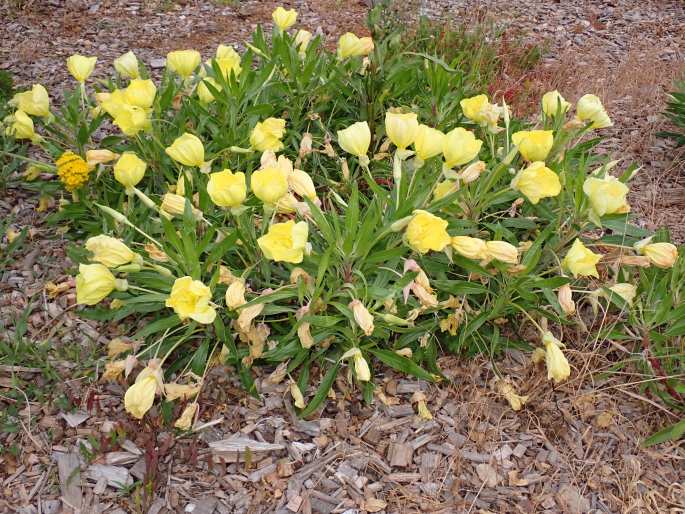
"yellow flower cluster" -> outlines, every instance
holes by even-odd
[[[58,176],[68,191],[74,191],[83,186],[88,181],[90,170],[86,161],[80,156],[71,151],[67,151],[62,154],[55,162],[57,169]]]

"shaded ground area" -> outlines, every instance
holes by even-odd
[[[554,389],[542,368],[530,364],[522,354],[509,351],[496,365],[530,401],[524,410],[515,413],[492,389],[493,364],[481,358],[467,363],[446,357],[441,363],[453,386],[434,386],[386,373],[375,404],[368,408],[341,377],[325,410],[311,420],[297,420],[284,385],[260,376],[261,400],[246,396],[228,368],[216,367],[202,397],[199,436],[178,438],[160,424],[164,414],[157,408],[139,425],[122,411],[123,385],[98,383],[106,342],[130,330],[127,326],[107,327],[78,318],[65,242],[46,226],[35,197],[19,190],[0,200],[0,216],[14,218],[18,227],[31,227],[30,238],[9,268],[0,271],[0,327],[9,329],[3,337],[26,355],[24,367],[0,366],[0,403],[5,412],[0,429],[1,512],[70,512],[80,504],[82,513],[176,512],[213,513],[236,512],[678,512],[685,507],[684,444],[666,444],[647,451],[638,446],[644,437],[675,417],[638,392],[637,385],[651,377],[630,370],[600,378],[615,359],[626,357],[621,348],[603,348],[590,337],[571,342],[572,380]],[[504,75],[501,91],[511,91],[517,111],[530,112],[530,99],[553,86],[573,100],[587,91],[602,92],[616,124],[605,150],[625,149],[625,157],[646,164],[632,202],[649,223],[680,226],[685,198],[676,164],[669,160],[666,144],[653,135],[661,127],[664,92],[683,63],[683,3],[615,1],[600,8],[578,0],[558,3],[422,1],[427,13],[441,14],[446,8],[450,19],[491,14],[533,38],[549,41],[550,53],[531,74],[508,84]],[[67,78],[63,60],[75,50],[99,55],[102,77],[113,58],[131,48],[149,64],[177,47],[196,47],[208,58],[218,43],[240,43],[258,22],[267,22],[276,2],[242,1],[236,7],[201,2],[182,5],[142,2],[100,1],[96,10],[78,5],[37,8],[29,15],[11,19],[0,7],[0,62],[18,76],[19,84],[41,81],[55,91]],[[314,0],[288,2],[300,12],[299,22],[311,31],[321,30],[332,42],[344,30],[361,31],[366,3]],[[433,420],[417,417],[416,400],[424,395]]]

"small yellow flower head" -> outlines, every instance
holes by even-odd
[[[166,154],[170,156],[175,161],[186,166],[193,167],[201,167],[204,163],[204,148],[201,140],[195,135],[188,133],[184,133],[175,140],[170,146],[165,149]]]
[[[133,79],[124,91],[126,102],[131,105],[145,109],[150,109],[154,101],[157,89],[152,80],[148,79]]]
[[[73,191],[83,186],[88,180],[90,170],[86,161],[78,155],[70,151],[67,151],[55,161],[59,178],[68,191]]]
[[[369,161],[367,155],[371,140],[371,135],[369,126],[367,121],[355,123],[347,128],[337,132],[338,142],[341,148],[345,151],[357,157],[367,165]]]
[[[446,180],[437,184],[433,192],[433,201],[438,201],[451,194],[459,190],[459,186],[458,182],[451,180]]]
[[[251,178],[251,188],[255,195],[263,202],[268,205],[274,205],[288,193],[288,173],[282,168],[273,165],[269,165],[252,173]]]
[[[220,44],[217,49],[215,59],[223,77],[228,81],[232,73],[236,77],[242,72],[241,61],[241,57],[232,46]]]
[[[198,83],[196,91],[197,91],[198,97],[203,104],[208,104],[216,100],[214,95],[207,86],[207,84],[211,85],[215,90],[222,91],[222,86],[214,79],[209,77],[202,80]]]
[[[152,407],[158,386],[157,379],[153,375],[148,375],[142,379],[138,380],[131,386],[127,390],[125,394],[124,401],[125,408],[127,412],[137,419],[142,419],[147,411]]]
[[[446,230],[448,222],[424,210],[415,210],[413,216],[406,229],[406,238],[408,243],[411,248],[420,253],[424,254],[431,250],[436,251],[441,251],[452,241]]]
[[[232,173],[228,168],[220,172],[211,173],[207,185],[207,191],[213,203],[218,206],[228,208],[238,207],[245,200],[247,191],[245,177],[244,173],[240,172]]]
[[[568,111],[571,104],[565,100],[561,94],[557,90],[553,90],[544,94],[542,98],[542,109],[546,116],[551,117],[556,116],[559,108],[562,115]]]
[[[114,60],[113,64],[116,71],[122,78],[129,79],[135,79],[139,78],[139,65],[137,57],[132,51],[128,51]]]
[[[296,47],[298,47],[298,52],[302,57],[305,53],[312,38],[312,33],[304,29],[299,29],[296,35],[294,42]]]
[[[652,264],[660,268],[669,268],[673,266],[678,258],[678,250],[673,244],[664,242],[660,243],[650,243],[651,237],[650,239],[641,241],[635,244],[635,247],[640,254],[646,256]]]
[[[532,130],[530,131],[520,131],[512,134],[512,141],[514,145],[518,146],[519,151],[525,160],[529,162],[538,161],[544,161],[548,155],[553,145],[553,130]]]
[[[414,142],[414,146],[417,156],[421,161],[425,161],[441,153],[442,153],[445,136],[441,131],[433,128],[426,125],[420,124],[418,128]]]
[[[596,95],[586,94],[579,99],[576,106],[576,114],[578,119],[584,122],[592,122],[591,128],[597,129],[606,128],[613,126],[613,123],[607,113],[601,101]]]
[[[353,33],[348,32],[339,37],[337,51],[338,59],[342,60],[352,57],[366,56],[374,50],[374,44],[371,37],[364,37],[360,38]]]
[[[461,100],[460,104],[465,117],[477,123],[482,126],[496,126],[499,119],[500,109],[497,105],[490,104],[487,95],[483,94]]]
[[[486,254],[488,259],[494,259],[507,264],[518,264],[518,248],[505,241],[488,241],[486,244]]]
[[[485,241],[481,239],[467,236],[455,236],[451,238],[452,248],[461,255],[467,258],[475,260],[485,260],[488,256],[488,249]]]
[[[576,306],[572,296],[572,292],[571,288],[569,284],[565,284],[559,288],[558,293],[558,300],[562,310],[567,315],[573,315],[576,311]]]
[[[86,160],[88,167],[92,170],[96,165],[109,163],[113,160],[117,159],[120,155],[106,149],[94,149],[86,151]]]
[[[79,264],[79,273],[76,277],[76,282],[77,304],[84,305],[94,305],[98,303],[110,294],[114,289],[125,290],[127,286],[125,280],[117,280],[115,277],[105,265],[97,263],[98,264]]]
[[[257,240],[258,244],[266,258],[279,262],[287,262],[296,264],[302,262],[308,237],[308,223],[303,221],[296,223],[292,220],[282,223],[275,223],[270,226],[268,232]]]
[[[385,128],[387,136],[397,148],[399,150],[404,150],[415,141],[419,129],[419,125],[416,113],[404,113],[388,111],[385,117]]]
[[[630,211],[630,207],[626,199],[629,189],[627,185],[621,182],[616,177],[608,176],[603,179],[592,177],[587,178],[583,185],[583,191],[587,195],[592,209],[596,214],[599,217],[609,214],[622,213],[626,213]]]
[[[14,114],[6,117],[3,121],[7,126],[5,130],[5,135],[11,135],[17,139],[28,139],[35,143],[39,142],[41,138],[35,131],[33,120],[25,113],[18,109]]]
[[[190,78],[194,71],[199,65],[201,61],[201,54],[195,50],[179,50],[170,52],[167,55],[167,67],[184,79]]]
[[[349,303],[348,307],[352,310],[354,319],[365,335],[370,336],[374,330],[374,320],[373,316],[360,300],[355,299]]]
[[[514,178],[511,183],[512,188],[521,192],[532,204],[536,204],[543,198],[557,196],[561,191],[561,184],[558,175],[553,171],[545,166],[544,162],[537,161],[532,163],[526,168],[521,170]]]
[[[298,13],[293,9],[287,10],[280,6],[273,11],[272,16],[273,21],[280,31],[285,31],[295,24],[297,19]]]
[[[285,119],[275,118],[268,118],[262,122],[258,122],[253,129],[250,135],[250,143],[253,149],[263,152],[268,151],[279,152],[284,146],[281,140],[284,136],[286,123]]]
[[[168,299],[166,301],[165,305],[172,308],[182,321],[189,318],[203,324],[211,324],[214,320],[216,316],[216,310],[209,304],[211,299],[211,290],[199,280],[193,280],[191,276],[186,276],[176,279]]]
[[[102,234],[90,238],[85,242],[85,247],[89,252],[93,253],[92,261],[101,263],[109,268],[120,266],[133,262],[141,263],[142,259],[139,255],[132,251],[119,239]]]
[[[83,84],[93,72],[95,65],[97,61],[97,57],[86,57],[78,54],[74,54],[67,59],[67,68],[71,75],[79,82]]]
[[[231,283],[227,289],[225,296],[226,305],[229,310],[233,310],[238,308],[247,303],[244,295],[245,293],[245,284],[240,280],[236,280]]]
[[[611,291],[622,298],[627,304],[632,305],[632,304],[637,293],[637,289],[635,285],[627,283],[618,283],[608,287]]]
[[[457,127],[446,134],[443,143],[443,153],[445,160],[445,164],[447,168],[464,165],[478,156],[482,145],[482,141],[476,138],[473,132],[467,130],[461,127]]]
[[[189,430],[192,426],[193,420],[198,408],[198,403],[194,402],[187,405],[184,409],[181,415],[174,424],[174,427],[181,430]]]
[[[580,239],[576,239],[568,252],[562,262],[562,266],[567,270],[572,273],[574,277],[583,276],[588,276],[599,277],[596,265],[602,257],[600,254],[596,254],[586,248]]]
[[[9,104],[29,115],[35,116],[46,117],[50,116],[49,105],[50,102],[47,90],[41,84],[34,84],[31,90],[15,94]]]
[[[309,174],[299,169],[295,169],[290,173],[289,173],[287,178],[290,189],[302,198],[308,198],[313,201],[317,198],[316,191],[313,181]]]
[[[570,367],[568,362],[560,347],[562,346],[561,342],[556,339],[551,332],[547,331],[543,335],[542,341],[545,347],[545,360],[548,372],[548,379],[554,380],[554,383],[559,383],[567,379],[570,375]]]
[[[145,173],[147,165],[134,152],[124,152],[113,167],[114,178],[128,190],[137,185],[142,179]]]

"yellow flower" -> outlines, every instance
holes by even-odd
[[[124,265],[135,261],[141,263],[142,259],[139,255],[132,251],[119,239],[102,234],[88,239],[85,244],[85,248],[90,252],[94,254],[91,260],[102,264],[110,268]]]
[[[394,143],[398,150],[404,150],[415,141],[418,131],[419,125],[416,113],[404,113],[388,111],[385,117],[385,128],[388,138]]]
[[[247,191],[245,177],[244,173],[240,172],[232,173],[228,168],[220,172],[211,173],[207,185],[207,192],[215,205],[222,207],[230,208],[239,206],[245,200]]]
[[[467,130],[461,127],[457,127],[446,134],[443,143],[443,152],[446,167],[451,168],[465,164],[469,162],[478,156],[482,145],[482,141],[476,138],[473,132]]]
[[[202,80],[198,83],[196,91],[200,100],[203,104],[207,104],[212,102],[216,99],[214,95],[207,86],[207,84],[211,85],[215,90],[222,91],[222,86],[214,79],[209,77]]]
[[[188,133],[184,133],[175,140],[170,146],[165,149],[166,154],[170,156],[174,160],[186,166],[202,167],[204,163],[204,148],[200,139],[195,135]]]
[[[520,170],[511,183],[512,188],[521,192],[533,204],[537,204],[543,198],[557,196],[561,191],[561,185],[558,175],[553,171],[545,166],[545,162],[532,162],[527,168]]]
[[[282,223],[276,223],[271,225],[267,233],[258,239],[258,244],[266,258],[279,262],[287,262],[296,264],[302,262],[307,241],[308,235],[308,224],[304,221],[296,223],[292,220]]]
[[[139,78],[139,64],[136,56],[131,50],[115,59],[113,63],[116,72],[123,78],[135,79]]]
[[[184,79],[190,78],[194,71],[199,65],[201,61],[201,56],[199,52],[195,50],[180,50],[167,53],[167,67]]]
[[[347,32],[338,39],[337,54],[338,58],[342,60],[351,57],[365,56],[374,50],[374,44],[371,37],[364,37],[360,38],[353,33]]]
[[[79,264],[79,273],[76,277],[76,282],[77,304],[88,305],[94,305],[98,303],[110,294],[114,289],[121,290],[127,290],[127,280],[117,279],[104,264],[96,264]]]
[[[512,140],[513,144],[519,147],[519,151],[525,160],[530,162],[537,161],[544,161],[548,155],[553,145],[553,130],[532,130],[530,131],[520,131],[512,134]]]
[[[338,142],[341,148],[345,151],[353,155],[357,156],[362,164],[368,165],[368,159],[367,154],[371,140],[371,135],[369,126],[367,121],[355,123],[345,129],[341,130],[337,132]]]
[[[576,106],[576,114],[578,119],[584,122],[592,122],[591,128],[598,129],[605,128],[613,126],[613,123],[607,113],[601,101],[596,95],[586,94],[579,99]]]
[[[518,249],[509,243],[504,241],[488,241],[486,244],[486,252],[487,258],[497,260],[509,264],[518,264]]]
[[[441,153],[442,153],[445,136],[441,131],[433,128],[426,125],[420,124],[418,128],[414,142],[414,146],[417,156],[421,161],[425,161]]]
[[[270,117],[262,122],[258,122],[253,129],[250,135],[250,143],[253,149],[263,152],[268,151],[279,152],[284,146],[281,140],[285,133],[285,129],[286,121],[283,119]]]
[[[569,315],[573,315],[576,311],[576,306],[572,296],[572,292],[571,288],[569,284],[565,284],[559,288],[558,293],[558,300],[562,310],[565,314]]]
[[[348,306],[352,311],[354,319],[358,326],[361,328],[365,335],[370,336],[374,330],[374,320],[373,316],[360,300],[355,299],[349,303]]]
[[[529,396],[522,396],[517,394],[515,389],[509,382],[499,379],[494,386],[498,393],[502,395],[509,403],[513,411],[517,411],[521,409],[529,399]]]
[[[67,59],[67,68],[71,75],[80,83],[84,83],[92,73],[97,61],[97,57],[86,57],[78,54],[74,54]]]
[[[433,200],[438,201],[442,199],[448,195],[453,193],[459,190],[459,186],[457,182],[452,180],[446,180],[437,184],[433,192]]]
[[[451,238],[451,245],[454,250],[461,255],[467,258],[475,260],[482,260],[486,259],[488,255],[486,242],[481,239],[467,236],[455,236]]]
[[[29,115],[44,117],[48,117],[50,115],[49,106],[49,97],[46,89],[41,84],[34,84],[31,90],[15,94],[9,104]]]
[[[286,30],[296,23],[297,16],[297,12],[293,9],[286,10],[281,5],[273,11],[272,16],[273,21],[280,31],[284,31]]]
[[[630,188],[611,175],[603,179],[592,177],[587,178],[583,185],[583,191],[588,197],[592,209],[596,214],[599,217],[609,214],[629,212],[630,207],[626,200],[627,194]]]
[[[651,238],[636,243],[635,247],[641,255],[645,255],[651,263],[660,268],[669,268],[673,266],[678,258],[678,250],[673,244],[664,242],[658,243],[650,243]]]
[[[288,173],[283,169],[274,165],[270,165],[252,173],[251,178],[251,188],[255,195],[263,202],[269,205],[274,205],[283,197],[288,193]]]
[[[114,124],[119,127],[124,134],[131,137],[136,135],[142,130],[146,130],[150,128],[150,120],[149,111],[140,107],[125,103],[120,105],[116,116],[113,120]]]
[[[627,283],[618,283],[608,287],[612,292],[621,297],[624,301],[630,305],[632,305],[634,299],[637,293],[637,289],[635,285]]]
[[[298,48],[298,52],[300,56],[304,56],[312,37],[312,33],[304,29],[300,29],[297,33],[294,40],[294,45]]]
[[[73,191],[81,187],[87,182],[90,170],[86,161],[78,155],[70,151],[67,151],[55,161],[58,175],[67,190]]]
[[[137,419],[142,419],[147,411],[152,407],[158,386],[157,380],[153,375],[149,375],[144,378],[136,381],[133,385],[128,388],[125,394],[124,401],[125,408],[127,412]]]
[[[461,100],[460,104],[465,117],[477,123],[482,126],[496,126],[500,113],[500,108],[496,105],[490,104],[487,95],[483,94]]]
[[[308,198],[313,201],[317,198],[316,191],[312,178],[305,172],[295,168],[291,173],[289,173],[287,178],[290,189],[296,194],[303,198]]]
[[[33,121],[27,114],[20,110],[18,110],[12,115],[8,116],[4,119],[4,123],[8,125],[5,130],[5,134],[14,136],[17,139],[28,139],[35,143],[39,142],[41,138],[35,131]]]
[[[371,377],[370,369],[368,363],[360,352],[353,357],[356,378],[360,381],[370,381]]]
[[[599,277],[596,266],[602,256],[587,249],[580,239],[576,239],[562,262],[562,266],[573,274],[574,277],[583,276],[588,276]]]
[[[546,116],[551,117],[555,117],[559,109],[562,115],[570,109],[570,103],[566,101],[563,97],[556,89],[545,93],[542,98],[542,109]]]
[[[119,155],[109,150],[105,149],[95,149],[86,151],[86,161],[90,169],[92,169],[98,164],[105,164],[119,157]]]
[[[450,243],[451,239],[446,230],[448,222],[424,210],[415,210],[413,216],[406,229],[406,236],[409,246],[420,253],[425,254],[430,250],[437,251],[441,251]]]
[[[114,178],[128,190],[132,189],[135,186],[142,180],[146,170],[146,163],[139,158],[134,152],[124,152],[113,167]]]
[[[174,424],[174,427],[183,430],[189,430],[192,426],[193,420],[197,411],[198,407],[197,401],[187,405],[184,409],[181,415]]]
[[[551,332],[547,331],[543,335],[542,341],[545,347],[545,360],[548,372],[548,379],[554,380],[554,383],[559,383],[570,377],[570,367],[568,362],[560,347],[562,345],[560,341],[555,338]]]
[[[150,109],[155,99],[156,91],[156,87],[151,79],[133,79],[124,91],[126,102],[130,105],[146,109]]]
[[[165,305],[172,308],[182,321],[189,318],[203,324],[211,324],[214,320],[216,316],[216,310],[209,304],[211,299],[211,290],[199,280],[194,280],[189,275],[175,280],[173,287]]]
[[[223,77],[228,81],[232,72],[236,77],[242,72],[241,63],[241,57],[232,46],[224,45],[222,44],[217,47],[215,59]]]
[[[246,300],[244,296],[245,292],[245,284],[240,280],[236,280],[230,284],[226,291],[225,296],[226,305],[229,310],[233,310],[238,308],[245,304]]]

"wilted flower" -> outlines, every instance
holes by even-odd
[[[230,208],[238,207],[245,200],[247,191],[245,177],[244,173],[240,172],[233,173],[228,168],[220,172],[210,173],[207,185],[207,192],[214,204],[221,207]]]
[[[483,171],[486,169],[486,164],[482,161],[476,161],[465,168],[458,176],[461,181],[466,184],[470,183],[478,179]]]
[[[442,153],[445,136],[441,131],[426,125],[420,124],[418,128],[414,142],[414,146],[417,156],[421,161],[425,161],[441,153]]]
[[[98,164],[105,164],[119,157],[119,154],[118,154],[106,149],[95,149],[86,151],[86,161],[90,169],[92,169]]]
[[[111,361],[105,363],[105,370],[101,378],[102,381],[115,381],[119,379],[123,374],[125,370],[126,366],[126,362],[123,358],[122,360]]]
[[[457,127],[446,134],[443,140],[443,153],[446,167],[451,168],[463,165],[469,162],[478,156],[482,145],[482,141],[476,138],[473,132],[467,130],[461,127]]]
[[[548,379],[552,379],[555,383],[559,383],[570,377],[570,367],[568,361],[563,353],[561,349],[562,343],[555,338],[551,332],[547,331],[543,335],[542,341],[545,347],[545,360],[548,372]]]
[[[448,222],[424,210],[415,210],[411,219],[406,228],[406,238],[409,246],[420,253],[424,254],[431,250],[436,251],[441,251],[450,243],[451,239],[446,230]]]
[[[404,150],[415,141],[418,131],[419,125],[416,113],[406,113],[387,111],[385,118],[385,128],[387,136],[397,148],[399,150]]]
[[[459,183],[454,180],[444,180],[436,185],[433,194],[433,201],[438,201],[451,194],[459,190]]]
[[[268,232],[257,240],[258,244],[266,258],[279,262],[287,262],[296,264],[302,262],[307,241],[308,235],[308,223],[303,221],[296,223],[292,220],[282,223],[275,223],[270,226]]]
[[[203,104],[207,104],[212,102],[216,99],[214,95],[207,86],[208,84],[212,86],[215,90],[222,91],[222,86],[216,80],[211,77],[208,77],[203,79],[198,83],[196,91],[197,91],[198,97]]]
[[[71,75],[79,82],[83,84],[93,72],[95,65],[97,61],[97,57],[88,57],[77,54],[74,54],[67,59],[67,68]]]
[[[210,305],[211,293],[210,289],[199,280],[194,280],[190,275],[176,279],[169,296],[166,301],[165,305],[172,308],[182,321],[189,318],[203,324],[209,324],[213,322],[216,316],[216,310]]]
[[[341,148],[347,152],[358,157],[363,165],[368,165],[369,161],[367,154],[371,139],[371,134],[367,121],[355,123],[343,130],[337,131],[338,141]]]
[[[355,299],[349,303],[349,307],[352,311],[356,323],[361,328],[365,335],[370,336],[374,330],[374,320],[373,316],[363,304],[360,300]]]
[[[245,307],[241,308],[237,322],[238,328],[241,332],[246,333],[249,331],[253,320],[260,315],[264,308],[264,303],[258,303]]]
[[[678,250],[673,244],[664,242],[660,243],[651,243],[652,237],[650,237],[635,243],[634,247],[638,253],[647,257],[652,264],[660,268],[669,268],[673,266],[678,257]]]
[[[353,33],[347,32],[338,39],[337,54],[338,58],[342,60],[352,57],[365,56],[369,54],[374,48],[374,44],[371,37],[364,37],[360,38]]]
[[[201,56],[199,52],[195,50],[176,50],[168,53],[166,59],[167,67],[172,71],[176,73],[184,79],[190,78],[194,71],[199,65],[201,61]]]
[[[113,167],[113,171],[115,179],[124,186],[126,190],[130,190],[140,182],[144,176],[147,164],[143,161],[133,152],[124,152]]]
[[[110,268],[124,265],[133,262],[142,263],[142,259],[139,255],[132,251],[119,239],[102,234],[88,239],[85,244],[85,248],[93,254],[92,260],[100,263]]]
[[[128,51],[114,60],[113,65],[118,74],[123,78],[127,78],[134,79],[139,78],[139,66],[138,59],[132,51]]]
[[[22,111],[28,115],[46,117],[50,116],[49,105],[49,98],[48,93],[44,86],[37,84],[33,84],[31,90],[15,94],[9,104],[17,108],[17,110]]]
[[[545,93],[542,98],[542,108],[545,115],[552,117],[556,115],[559,109],[562,115],[570,109],[570,103],[566,101],[563,97],[556,89]]]
[[[174,427],[181,430],[189,430],[192,426],[193,420],[197,411],[198,407],[197,401],[187,405],[184,409],[181,415],[174,424]]]
[[[627,304],[632,305],[632,304],[637,293],[637,289],[635,285],[628,283],[618,283],[607,287],[611,291],[622,298]]]
[[[305,403],[303,395],[299,387],[296,382],[291,380],[289,388],[290,393],[292,398],[293,398],[293,402],[296,407],[301,409],[305,408]]]
[[[488,259],[494,259],[509,264],[514,264],[518,263],[518,249],[509,243],[504,241],[488,241],[486,244],[486,255]]]
[[[562,262],[562,266],[569,271],[576,277],[581,276],[590,276],[599,277],[596,266],[602,257],[600,254],[596,254],[585,247],[581,240],[577,238],[566,255]]]
[[[293,9],[286,10],[281,5],[273,11],[272,16],[273,21],[280,31],[284,31],[286,30],[296,23],[297,16],[297,12]]]
[[[626,213],[630,211],[630,207],[626,200],[627,193],[629,192],[629,188],[615,177],[608,176],[603,179],[592,177],[587,178],[583,185],[583,191],[588,197],[592,209],[599,218],[607,214],[622,213]]]
[[[233,310],[238,308],[247,303],[244,296],[245,292],[245,285],[243,281],[239,280],[234,280],[227,289],[225,296],[226,305],[229,310]]]
[[[485,241],[481,239],[467,236],[455,236],[451,238],[451,245],[454,250],[461,255],[467,258],[475,260],[484,260],[488,258],[488,249]]]
[[[592,121],[591,128],[598,129],[605,128],[613,126],[613,124],[600,100],[596,95],[586,94],[579,99],[576,106],[576,114],[578,119],[584,122]]]
[[[173,143],[165,149],[165,153],[174,160],[186,166],[202,167],[204,163],[204,148],[201,140],[195,135],[189,133],[185,133],[175,139]]]
[[[177,194],[171,193],[167,193],[163,195],[160,210],[163,214],[170,216],[172,215],[181,216],[185,213],[186,198]],[[200,218],[201,214],[198,210],[191,206],[191,208],[196,218]]]
[[[134,349],[134,344],[126,342],[121,339],[117,337],[113,339],[108,343],[107,347],[108,353],[108,357],[111,358],[115,357],[123,353],[130,351]]]
[[[298,52],[300,56],[304,56],[306,52],[307,48],[312,37],[312,33],[304,29],[300,29],[297,33],[294,40],[295,46],[298,47]]]
[[[512,141],[514,145],[518,146],[519,151],[525,160],[530,162],[539,161],[544,161],[547,157],[553,145],[553,130],[532,130],[530,131],[520,131],[512,134]]]
[[[190,385],[173,383],[165,383],[163,386],[164,394],[167,400],[172,401],[178,399],[187,400],[197,395],[201,391],[201,386],[197,384]]]
[[[135,383],[127,389],[124,398],[124,403],[126,411],[134,417],[138,419],[142,419],[147,411],[152,407],[158,386],[158,382],[155,376],[149,375],[141,379],[137,379]]]
[[[569,284],[565,284],[559,288],[557,297],[562,310],[566,315],[573,315],[576,311],[576,306],[574,301],[573,301],[571,288]]]
[[[283,119],[270,117],[263,121],[256,124],[250,135],[250,143],[253,149],[264,152],[267,151],[279,152],[284,146],[281,140],[285,133],[286,121]]]
[[[505,380],[497,380],[495,387],[496,391],[504,397],[509,403],[513,411],[517,411],[521,409],[529,399],[529,396],[522,396],[517,394],[513,386]]]
[[[289,173],[287,178],[290,189],[302,198],[307,198],[313,201],[317,198],[316,191],[313,181],[309,174],[299,169],[295,169],[290,173]]]
[[[6,125],[5,134],[10,135],[17,139],[28,139],[35,143],[36,143],[42,139],[35,131],[33,120],[24,112],[18,109],[13,115],[9,115],[3,120]]]
[[[110,294],[115,289],[122,291],[126,290],[128,286],[127,281],[123,279],[117,279],[105,265],[97,263],[95,264],[79,264],[79,273],[76,277],[76,284],[77,304],[86,305],[94,305],[98,303]]]
[[[521,192],[533,204],[537,204],[543,198],[557,196],[561,191],[561,184],[558,175],[553,171],[545,166],[545,162],[532,162],[527,168],[521,170],[514,178],[511,183],[512,188]]]

